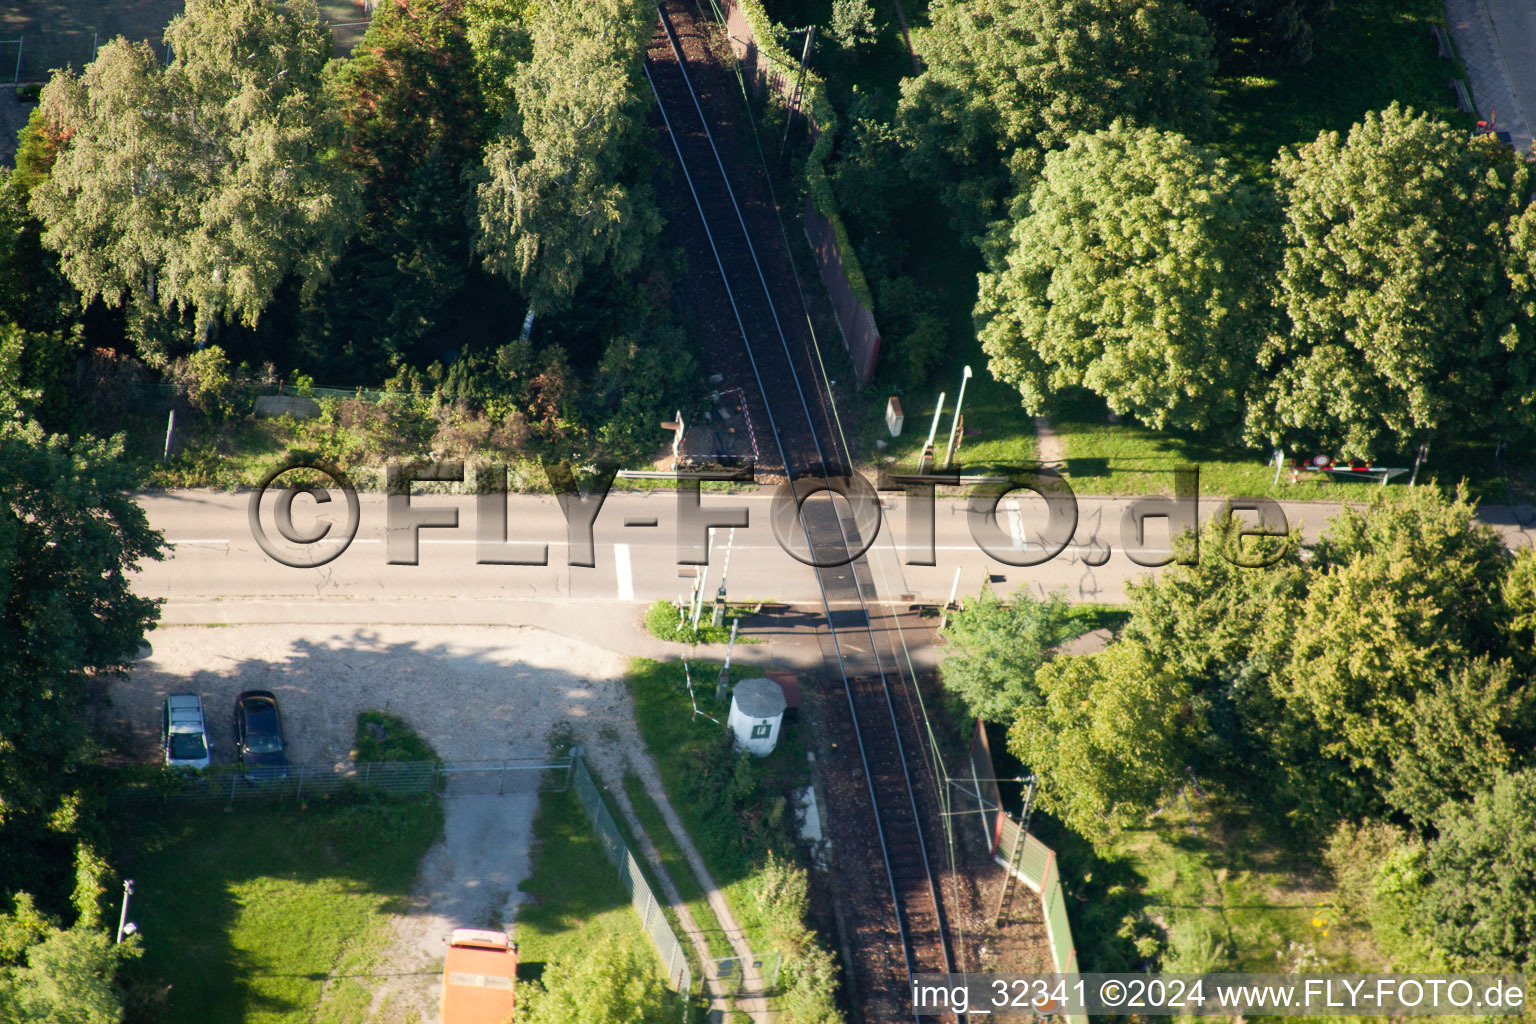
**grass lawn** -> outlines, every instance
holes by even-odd
[[[1265,463],[1265,453],[1211,443],[1192,434],[1176,431],[1157,431],[1129,422],[1111,423],[1103,401],[1085,391],[1062,397],[1051,423],[1063,445],[1069,482],[1077,493],[1125,495],[1172,494],[1176,465],[1198,466],[1202,495],[1263,496],[1293,500],[1364,501],[1380,489],[1376,480],[1341,480],[1322,474],[1303,474],[1300,483],[1290,484],[1288,464],[1276,485],[1273,463]],[[1433,446],[1418,479],[1452,487],[1465,480],[1473,497],[1485,502],[1500,503],[1531,493],[1529,467],[1512,461],[1500,466],[1487,442],[1452,442]],[[1380,465],[1412,468],[1414,452],[1382,455]],[[1388,484],[1388,489],[1403,488],[1409,478],[1405,473]]]
[[[665,981],[665,968],[645,931],[574,790],[543,792],[533,825],[532,873],[519,887],[527,895],[517,914],[515,929],[519,947],[519,979],[538,980],[549,963],[579,959],[599,943],[612,939],[634,952],[641,962],[652,964]],[[689,944],[679,938],[694,973],[695,998],[691,1001],[690,1020],[703,1020],[705,1001],[697,997],[700,973]],[[635,843],[619,815],[613,814],[627,844],[633,852]],[[642,863],[642,872],[660,901],[660,892],[650,871]],[[674,933],[682,936],[674,914],[663,907]]]
[[[614,868],[603,850],[574,791],[543,793],[533,824],[534,848],[531,874],[519,887],[528,896],[517,912],[516,935],[519,945],[519,978],[540,978],[547,963],[577,959],[602,941],[612,938],[633,949],[643,962],[656,963],[658,974],[664,970],[651,943],[646,935]]]
[[[1177,797],[1146,827],[1126,830],[1106,848],[1095,852],[1080,838],[1041,817],[1039,830],[1044,841],[1057,848],[1071,907],[1073,930],[1085,971],[1136,970],[1144,958],[1118,932],[1126,915],[1137,917],[1162,930],[1162,970],[1263,972],[1383,970],[1385,965],[1365,928],[1344,923],[1333,907],[1333,890],[1317,849],[1293,848],[1270,820],[1229,799],[1213,795],[1203,798],[1189,789],[1189,812]]]
[[[280,1024],[317,1021],[364,1024],[369,1000],[364,980],[389,934],[388,915],[398,912],[416,876],[418,862],[442,830],[442,812],[435,798],[332,805],[316,802],[306,806],[242,804],[231,814],[215,809],[137,809],[119,819],[117,847],[124,851],[122,871],[136,882],[131,912],[146,945],[142,971],[171,987],[160,1019],[166,1024]]]
[[[628,678],[638,729],[658,767],[662,783],[678,815],[756,953],[769,951],[766,922],[761,919],[753,892],[755,869],[768,850],[742,849],[737,822],[713,817],[691,797],[699,784],[698,771],[705,750],[718,741],[725,728],[702,716],[709,715],[724,723],[730,710],[727,702],[715,702],[712,682],[718,671],[718,663],[690,662],[701,716],[693,717],[680,663],[634,659]],[[769,806],[793,789],[809,783],[806,751],[795,725],[783,729],[778,746],[772,754],[751,763],[760,773]],[[746,678],[751,670],[732,669],[733,679]]]
[[[1430,26],[1444,20],[1444,5],[1433,0],[1377,0],[1367,3],[1336,4],[1314,23],[1315,46],[1312,60],[1299,67],[1271,69],[1255,75],[1216,78],[1216,121],[1212,140],[1245,168],[1263,178],[1280,147],[1311,141],[1322,131],[1345,131],[1367,111],[1383,109],[1395,100],[1469,129],[1476,118],[1457,112],[1449,81],[1462,73],[1459,63],[1439,59]]]
[[[953,461],[966,473],[991,473],[1032,463],[1039,457],[1033,419],[1022,408],[1017,390],[992,378],[984,357],[977,345],[969,360],[974,375],[966,386],[963,411],[967,436],[962,438]],[[953,358],[936,382],[922,395],[914,394],[902,403],[905,421],[901,438],[889,440],[888,454],[895,455],[899,466],[915,466],[925,443],[941,389],[946,396],[935,437],[935,466],[942,465],[954,414],[963,363]],[[887,436],[883,425],[879,436]]]
[[[640,822],[656,849],[662,863],[697,926],[701,929],[711,955],[716,958],[728,957],[735,954],[703,890],[677,841],[668,828],[655,801],[638,776],[626,772],[622,783]]]

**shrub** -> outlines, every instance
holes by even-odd
[[[357,717],[356,736],[352,757],[355,762],[400,761],[438,761],[436,751],[401,718],[389,712],[375,710],[360,712]]]
[[[217,416],[227,415],[233,406],[231,400],[234,383],[228,358],[221,347],[214,345],[196,351],[189,356],[171,361],[169,374],[178,391],[192,406],[202,412]]]

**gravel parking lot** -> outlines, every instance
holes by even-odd
[[[152,654],[138,663],[128,680],[112,685],[106,726],[132,736],[134,749],[150,760],[157,756],[159,704],[169,693],[189,691],[203,696],[215,762],[229,763],[233,748],[232,714],[235,695],[245,689],[267,689],[277,694],[293,763],[334,763],[348,759],[358,711],[384,708],[402,717],[447,760],[541,756],[551,728],[563,721],[595,740],[594,720],[628,719],[621,681],[626,660],[612,652],[537,628],[424,626],[276,625],[162,628],[151,633]]]
[[[103,726],[132,738],[132,747],[150,761],[158,756],[158,715],[162,698],[173,692],[195,691],[204,699],[216,761],[231,761],[233,698],[243,689],[269,689],[278,696],[293,763],[334,763],[349,758],[358,711],[381,708],[402,716],[447,760],[542,756],[552,727],[566,722],[600,770],[639,750],[622,681],[626,658],[600,647],[534,627],[289,625],[161,628],[150,635],[153,653],[138,663],[128,680],[113,684]],[[455,926],[514,928],[519,884],[529,871],[528,837],[538,797],[526,783],[509,787],[509,796],[451,794],[445,802],[445,834],[426,856],[408,910],[394,921],[395,941],[373,959],[371,1022],[435,1020],[444,939]]]

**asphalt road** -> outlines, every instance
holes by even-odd
[[[569,615],[570,601],[596,608],[686,597],[698,568],[679,564],[688,545],[705,541],[701,525],[679,531],[679,499],[671,492],[613,492],[593,523],[592,567],[572,566],[565,517],[551,496],[508,496],[509,548],[479,543],[475,497],[434,494],[412,496],[410,514],[456,514],[456,528],[420,528],[415,564],[391,564],[409,557],[412,530],[402,509],[392,526],[383,495],[360,494],[357,537],[335,560],[316,568],[286,566],[262,551],[252,535],[247,493],[179,491],[141,496],[151,523],[170,542],[168,559],[142,567],[134,588],[145,596],[167,598],[164,623],[292,621],[462,623],[539,622],[541,617]],[[1124,602],[1126,583],[1149,571],[1130,557],[1121,536],[1128,499],[1081,497],[1075,539],[1052,560],[1030,568],[1012,565],[983,551],[975,541],[964,501],[940,499],[935,503],[933,566],[908,564],[922,559],[924,545],[908,537],[911,508],[902,494],[884,494],[881,522],[868,556],[882,600],[899,604],[944,602],[957,582],[959,596],[975,593],[987,581],[1002,592],[1024,587],[1039,593],[1065,588],[1072,601]],[[763,490],[736,494],[705,492],[699,504],[705,513],[745,510],[748,527],[716,530],[705,587],[712,596],[724,569],[731,602],[765,600],[815,606],[821,601],[814,572],[782,548],[771,525],[772,494]],[[1043,502],[1028,494],[1015,505],[1006,498],[999,509],[999,549],[1005,559],[1038,552],[1046,524]],[[322,507],[302,494],[291,503],[294,531],[307,536],[327,521],[338,534],[347,516],[340,499]],[[305,564],[338,547],[331,537],[311,547],[287,543],[277,532],[269,493],[260,520],[283,558]],[[1331,503],[1283,504],[1287,518],[1312,540],[1340,506]],[[1514,544],[1530,543],[1516,510],[1488,508],[1482,514]],[[1167,551],[1167,520],[1151,519],[1143,562]],[[548,564],[484,564],[489,558],[546,558]],[[1215,500],[1199,503],[1202,521],[1217,509]]]

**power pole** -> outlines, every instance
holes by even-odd
[[[131,926],[127,919],[130,898],[134,891],[134,883],[132,879],[124,879],[124,892],[118,929],[116,935],[116,943],[121,943],[126,934],[132,935],[137,929]]]
[[[815,26],[809,26],[803,30],[806,34],[805,42],[799,64],[794,88],[791,95],[791,101],[786,114],[786,125],[778,160],[782,163],[791,126],[796,112],[800,105],[802,84],[811,48],[815,30]]]

